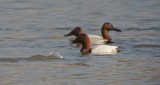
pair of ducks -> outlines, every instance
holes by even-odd
[[[80,52],[83,54],[93,53],[91,54],[96,55],[105,55],[110,54],[112,55],[117,53],[118,51],[118,46],[105,45],[103,44],[107,44],[112,43],[112,39],[110,35],[108,34],[111,30],[120,32],[122,31],[118,29],[110,23],[109,22],[105,22],[107,23],[104,23],[101,29],[101,31],[102,37],[97,35],[87,35],[83,30],[81,27],[77,27],[67,34],[63,36],[67,37],[65,36],[70,36],[72,35],[76,36],[76,39],[70,42],[73,44],[77,44],[77,43],[82,45]],[[99,44],[97,45],[96,45],[91,48],[91,43],[94,44]]]

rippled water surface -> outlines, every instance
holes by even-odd
[[[23,0],[0,0],[0,85],[159,85],[160,83],[160,9],[160,1],[158,0],[89,0]],[[113,24],[123,32],[119,33],[115,32],[110,32],[114,42],[112,45],[116,45],[120,47],[121,52],[115,55],[95,56],[91,55],[83,55],[79,52],[80,48],[77,48],[69,45],[69,39],[62,36],[67,33],[75,27],[79,26],[83,27],[86,33],[101,35],[99,30],[104,22],[109,22]],[[50,51],[55,51],[64,57],[64,59],[60,59],[54,56],[50,56]]]

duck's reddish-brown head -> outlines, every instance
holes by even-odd
[[[90,40],[87,34],[83,33],[79,34],[76,38],[76,39],[71,42],[72,44],[79,43],[83,43],[81,44],[85,43],[88,43],[89,42],[90,44]]]
[[[105,22],[107,23],[104,23],[101,29],[101,33],[103,38],[108,40],[109,43],[112,39],[108,32],[111,30],[121,32],[121,31],[122,30],[118,29],[110,23],[109,22]]]
[[[87,34],[83,33],[79,34],[76,38],[76,39],[71,42],[73,44],[77,43],[81,43],[82,45],[81,52],[84,54],[92,52],[91,51],[91,42]]]
[[[119,32],[120,32],[122,31],[110,23],[108,22],[107,22],[103,24],[102,29],[103,30],[111,31],[111,30]]]
[[[69,33],[64,35],[66,38],[66,36],[70,36],[73,35],[77,37],[79,34],[84,33],[83,29],[81,27],[77,27],[75,28]]]

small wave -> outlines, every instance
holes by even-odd
[[[0,58],[0,62],[17,62],[22,60],[26,60],[26,58]]]
[[[45,8],[35,7],[25,7],[21,8],[14,8],[14,10],[43,10]]]
[[[53,29],[62,30],[70,30],[74,28],[70,27],[63,27],[65,28],[61,27],[58,27]]]
[[[149,27],[151,28],[147,28],[147,30],[160,30],[160,27]]]
[[[22,35],[17,35],[13,36],[0,36],[0,39],[15,39],[25,41],[32,41],[40,39],[70,39],[70,37],[65,37],[62,35],[58,35],[44,36],[45,37],[41,36],[33,36],[33,37]],[[72,36],[71,37],[72,39]],[[73,38],[74,38],[74,37],[73,36]]]
[[[13,2],[18,3],[24,3],[29,1],[23,1],[25,0],[21,1],[23,0],[17,0]]]
[[[141,31],[143,29],[141,28],[131,27],[133,28],[128,28],[125,30],[132,31],[132,30],[135,31]]]
[[[43,39],[66,39],[67,38],[68,40],[68,37],[65,37],[61,35],[53,35],[51,36],[46,37]]]
[[[159,27],[155,27],[143,28],[131,27],[132,28],[128,28],[125,30],[132,31],[142,31],[149,30],[153,30],[157,31],[160,30],[160,28]]]
[[[1,31],[21,31],[21,29],[17,29],[9,28],[0,28]]]
[[[140,19],[142,20],[138,20],[141,21],[160,21],[160,19]]]
[[[145,47],[150,48],[160,48],[160,45],[148,44],[136,44],[138,45],[133,45],[133,47],[140,48],[147,48]]]
[[[64,60],[64,58],[59,57],[52,55],[47,56],[43,55],[35,55],[31,56],[27,58],[0,58],[0,62],[18,62],[23,60],[32,61],[41,61],[54,60]]]
[[[28,58],[26,58],[26,60],[33,61],[38,61],[51,60],[63,60],[63,58],[52,55],[47,56],[43,55],[34,55]]]

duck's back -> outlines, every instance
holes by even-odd
[[[92,35],[90,34],[88,35],[90,39],[102,39],[104,38],[98,35]]]
[[[110,54],[111,55],[116,54],[118,50],[118,46],[102,45],[97,45],[93,47],[92,50],[92,54],[95,55],[105,55]]]
[[[102,39],[96,39],[90,38],[92,44],[97,45],[103,45],[108,43],[108,40]]]

